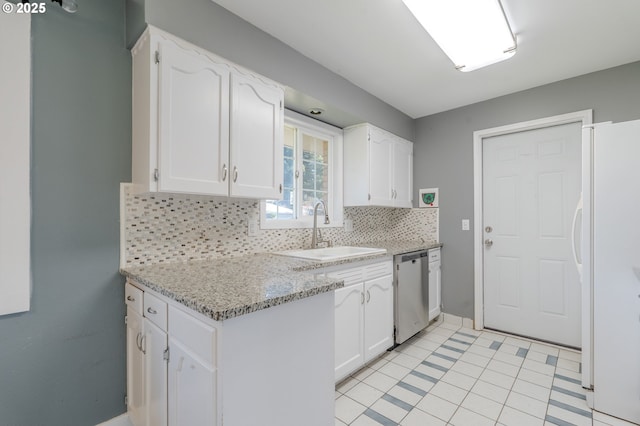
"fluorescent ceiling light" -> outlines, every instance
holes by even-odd
[[[459,70],[465,72],[474,70],[512,57],[516,51],[516,40],[510,28],[499,0],[402,0],[408,8]]]

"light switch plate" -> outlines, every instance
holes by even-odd
[[[470,229],[470,223],[469,219],[463,219],[462,222],[462,230],[467,231]]]
[[[343,221],[344,227],[344,232],[353,232],[353,220],[351,219],[344,219],[344,223]]]

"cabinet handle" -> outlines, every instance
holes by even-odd
[[[138,332],[136,338],[136,345],[139,350],[142,350],[141,345],[141,332]]]
[[[145,353],[146,355],[146,335],[142,335],[141,339],[140,340],[140,349],[144,355]]]
[[[283,186],[281,183],[279,186],[279,192],[282,193],[283,191]]]
[[[234,166],[233,179],[234,184],[237,180],[238,176],[238,170],[236,166]]]
[[[126,299],[131,302],[135,302],[135,298],[133,298],[133,297],[129,295]]]
[[[150,307],[148,307],[147,311],[149,314],[153,314],[153,315],[157,314],[157,311],[154,309]]]
[[[227,177],[228,171],[226,164],[223,164],[223,174],[222,179],[223,183],[225,181]]]
[[[361,304],[364,304],[365,298],[365,296],[363,292],[361,292]]]
[[[370,292],[371,291],[367,290],[367,303],[369,303],[371,298]]]

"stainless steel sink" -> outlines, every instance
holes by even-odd
[[[382,254],[386,253],[386,249],[376,248],[345,246],[338,246],[336,247],[320,248],[316,249],[296,250],[276,252],[274,254],[323,262],[333,261],[355,257],[376,254]]]

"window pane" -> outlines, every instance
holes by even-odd
[[[328,201],[328,193],[323,191],[303,191],[302,214],[304,216],[313,216],[313,211],[316,203],[320,201],[324,201],[328,210],[332,209]],[[318,214],[324,214],[321,205],[318,210]]]
[[[303,190],[308,191],[328,191],[329,182],[328,175],[329,169],[328,165],[329,141],[325,139],[321,139],[307,134],[303,134]]]
[[[295,219],[295,181],[294,177],[295,169],[295,155],[296,133],[296,127],[285,126],[284,130],[283,171],[283,200],[266,200],[266,220],[280,220]]]

